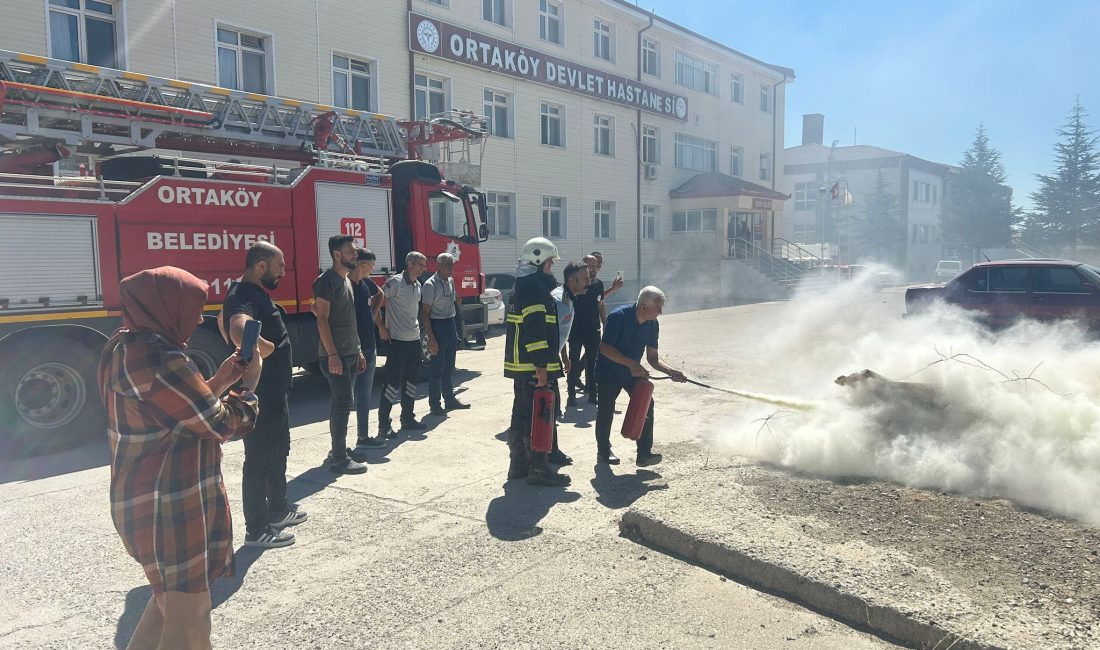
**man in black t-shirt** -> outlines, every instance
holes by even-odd
[[[376,259],[375,254],[368,249],[359,248],[357,252],[356,268],[349,272],[348,278],[352,285],[356,318],[356,325],[362,353],[366,361],[366,367],[355,379],[353,390],[357,423],[357,434],[356,445],[351,452],[351,458],[362,463],[367,459],[367,450],[386,446],[385,440],[380,436],[370,437],[369,432],[369,409],[377,363],[375,322],[382,305],[382,296],[379,288],[371,278]]]
[[[263,362],[260,378],[255,391],[259,399],[260,412],[253,432],[244,438],[245,453],[242,492],[246,529],[245,545],[266,548],[285,546],[294,543],[294,536],[282,530],[307,520],[306,512],[287,502],[286,469],[290,445],[289,412],[287,394],[291,386],[292,360],[290,339],[280,310],[266,291],[275,290],[285,273],[285,260],[282,251],[272,244],[262,241],[250,246],[246,256],[246,270],[239,281],[231,285],[225,299],[219,325],[226,340],[236,347],[240,346],[246,321],[254,319],[261,323],[259,350]]]

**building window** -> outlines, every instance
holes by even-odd
[[[678,133],[675,136],[675,166],[680,168],[706,172],[715,171],[717,167],[716,160],[717,142]]]
[[[643,40],[642,65],[643,72],[656,77],[660,77],[660,52],[658,43],[645,37]]]
[[[594,201],[594,237],[597,239],[614,239],[614,203],[606,201]]]
[[[930,189],[930,184],[926,183],[922,183],[923,197],[923,202],[927,203],[931,202]]]
[[[702,92],[718,95],[716,79],[717,65],[693,57],[681,51],[676,52],[676,84]]]
[[[660,164],[660,128],[650,125],[643,125],[642,130],[642,154],[643,162],[656,164]]]
[[[114,0],[49,0],[49,27],[50,55],[54,58],[112,68],[120,68],[121,52],[118,41],[118,28],[117,17],[119,6]]]
[[[491,236],[511,238],[515,237],[514,230],[514,198],[512,194],[493,192],[486,192],[486,222]]]
[[[539,35],[540,39],[560,45],[564,45],[564,31],[562,28],[562,20],[563,8],[561,3],[550,0],[540,0],[539,19]]]
[[[614,61],[614,25],[605,21],[598,19],[594,19],[593,24],[593,30],[594,56],[609,61]]]
[[[433,4],[445,7],[449,6],[449,0],[427,0],[428,4]]]
[[[919,182],[914,180],[912,183],[912,195],[911,202],[917,202],[919,199]]]
[[[731,146],[730,163],[730,175],[737,177],[743,177],[743,165],[744,151],[742,147],[734,145]]]
[[[376,103],[374,93],[374,62],[333,54],[333,102],[335,106],[340,107],[366,111],[374,111]]]
[[[762,181],[767,181],[771,180],[771,153],[761,153],[759,157],[759,165],[760,165],[758,178]]]
[[[931,188],[931,201],[934,205],[938,203],[938,187],[934,185]]]
[[[565,199],[561,197],[543,197],[542,202],[542,224],[543,228],[542,232],[543,236],[550,238],[564,238],[566,230],[566,206]]]
[[[767,83],[761,83],[760,100],[760,108],[761,112],[772,113],[772,87]]]
[[[415,97],[415,114],[414,119],[419,120],[426,119],[433,115],[447,112],[447,84],[445,79],[418,73],[414,75]]]
[[[484,91],[485,115],[488,120],[488,130],[491,135],[499,137],[512,138],[511,113],[511,107],[512,95],[487,89]]]
[[[794,186],[794,211],[805,211],[814,210],[816,206],[817,191],[814,182],[796,182]]]
[[[248,92],[268,94],[268,75],[266,62],[269,37],[225,28],[217,27],[219,86]]]
[[[672,212],[672,232],[717,231],[717,209],[712,208],[710,209],[702,209],[679,211]]]
[[[497,24],[503,26],[509,26],[511,18],[509,8],[510,0],[482,0],[483,8],[483,19]]]
[[[731,73],[731,100],[736,103],[740,104],[744,104],[744,78],[743,74],[737,73]]]
[[[643,239],[652,240],[657,240],[659,237],[659,222],[660,206],[649,204],[642,205],[642,231]]]
[[[561,147],[565,147],[565,136],[563,126],[563,118],[564,106],[542,102],[540,110],[541,114],[541,143],[545,145]]]
[[[612,117],[604,115],[596,114],[594,117],[594,153],[601,155],[605,155],[610,156],[614,154],[614,121]]]

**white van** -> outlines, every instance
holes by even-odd
[[[962,263],[957,260],[940,260],[938,263],[934,273],[934,280],[939,283],[944,283],[950,281],[962,272]]]

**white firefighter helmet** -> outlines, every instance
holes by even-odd
[[[523,246],[520,257],[521,261],[528,262],[537,266],[541,266],[546,261],[550,259],[559,259],[558,250],[555,244],[548,239],[543,237],[536,237],[527,241]]]

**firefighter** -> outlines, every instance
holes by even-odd
[[[550,291],[558,285],[551,272],[554,260],[558,259],[557,247],[547,238],[535,237],[524,244],[518,263],[511,307],[506,318],[506,335],[504,375],[513,379],[514,396],[512,417],[508,435],[510,462],[507,478],[511,480],[526,476],[529,485],[560,486],[570,485],[569,476],[557,473],[549,464],[547,453],[530,450],[534,388],[549,385],[562,375],[562,366],[560,362],[556,305]]]

